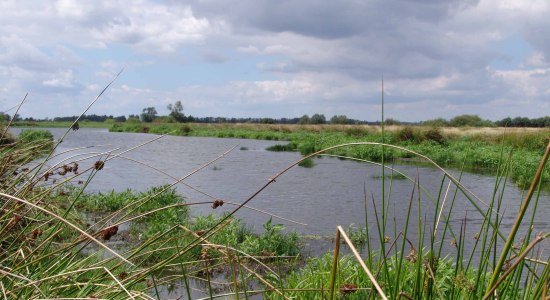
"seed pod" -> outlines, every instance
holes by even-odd
[[[104,166],[104,162],[100,160],[99,160],[95,162],[94,165],[94,169],[97,170],[102,170]]]
[[[106,240],[110,240],[111,237],[115,235],[118,231],[118,226],[113,226],[108,228],[107,228],[103,230],[101,234],[103,239]]]
[[[357,286],[353,284],[344,284],[340,289],[341,294],[343,294],[344,295],[353,293],[357,291]]]
[[[219,207],[223,206],[224,202],[223,200],[218,199],[217,201],[216,199],[212,205],[212,208],[215,209],[218,207]]]

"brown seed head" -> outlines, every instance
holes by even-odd
[[[357,291],[357,286],[353,284],[344,284],[340,289],[341,294],[345,294],[344,295],[353,293]]]
[[[94,165],[94,169],[98,170],[102,170],[104,166],[104,161],[99,160],[95,162]]]
[[[224,202],[223,200],[217,199],[219,200],[215,200],[212,205],[212,208],[215,209],[218,207],[219,207],[223,206]]]
[[[118,231],[118,226],[114,226],[107,228],[102,231],[101,235],[104,240],[110,240],[111,237],[115,235]]]

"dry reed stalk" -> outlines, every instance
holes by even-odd
[[[378,283],[376,279],[372,274],[364,262],[359,253],[345,232],[345,231],[341,226],[337,226],[337,229],[335,241],[335,246],[333,262],[331,273],[329,291],[329,299],[333,300],[334,292],[335,278],[336,274],[337,266],[340,244],[340,237],[343,237],[346,243],[349,247],[356,259],[363,269],[369,278],[371,282],[382,299],[387,300],[387,298],[385,294]]]

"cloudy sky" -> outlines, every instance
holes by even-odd
[[[323,112],[328,118],[336,113],[363,120],[380,119],[381,78],[385,84],[386,116],[407,121],[424,120],[439,117],[449,118],[464,113],[477,114],[484,118],[499,119],[509,116],[541,117],[550,113],[550,0],[352,0],[346,1],[270,0],[110,1],[18,1],[1,0],[0,8],[0,110],[6,111],[16,105],[28,91],[29,97],[21,112],[22,117],[50,117],[80,113],[123,66],[127,67],[112,87],[89,113],[116,115],[139,114],[144,107],[155,106],[161,114],[167,113],[166,105],[179,100],[184,104],[184,113],[197,116],[256,117],[292,117]]]

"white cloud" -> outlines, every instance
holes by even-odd
[[[62,70],[53,75],[54,76],[49,79],[45,80],[41,83],[45,86],[55,87],[62,88],[72,88],[74,85],[74,80],[73,71],[69,69],[70,70]]]
[[[203,41],[210,28],[210,22],[205,19],[198,19],[194,17],[190,8],[172,8],[162,5],[156,5],[148,2],[149,5],[141,6],[135,6],[125,10],[120,9],[121,14],[115,16],[101,26],[94,26],[91,30],[92,37],[105,43],[117,42],[131,45],[142,51],[155,53],[156,52],[175,52],[179,46],[188,43],[195,43]],[[124,5],[121,1],[121,8]]]

